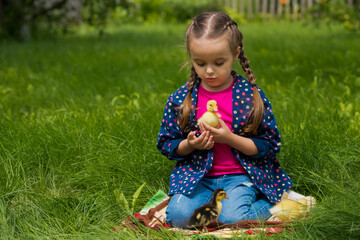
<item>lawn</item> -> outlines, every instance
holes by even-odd
[[[141,237],[135,232],[115,233],[109,230],[132,212],[137,212],[158,189],[167,192],[170,172],[174,164],[159,153],[155,147],[164,105],[168,96],[187,80],[188,70],[179,71],[187,60],[184,45],[185,25],[126,25],[111,28],[101,41],[92,30],[79,30],[76,35],[43,39],[24,43],[0,41],[0,170],[0,239],[128,239]],[[281,239],[360,239],[360,49],[359,34],[348,32],[339,27],[320,27],[306,26],[300,23],[265,23],[240,26],[244,36],[244,47],[259,84],[271,100],[282,138],[282,149],[278,159],[295,184],[294,190],[305,195],[313,195],[319,203],[308,219],[292,224],[296,231],[282,233],[274,237]],[[168,238],[166,233],[147,232],[147,237]],[[139,195],[133,194],[145,183]],[[235,68],[241,75],[240,66],[236,64]]]

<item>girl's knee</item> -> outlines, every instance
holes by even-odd
[[[265,200],[259,200],[255,202],[248,204],[247,203],[237,207],[233,206],[232,207],[224,208],[219,217],[219,221],[225,223],[234,223],[245,220],[258,220],[263,221],[268,219],[271,215],[270,211],[269,210],[272,206],[272,204]]]
[[[245,216],[250,212],[250,208],[247,206],[243,206],[240,208],[225,208],[222,210],[218,220],[221,222],[229,224],[238,222],[242,220],[245,220],[244,217]]]
[[[191,215],[193,210],[192,210],[191,206],[180,201],[176,201],[178,200],[176,197],[175,199],[171,199],[167,208],[166,213],[166,222],[171,225],[177,227],[182,228],[186,227],[188,220],[189,219]]]

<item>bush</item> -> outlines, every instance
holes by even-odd
[[[136,20],[144,22],[163,22],[182,23],[192,19],[195,15],[205,11],[216,11],[220,9],[218,1],[214,0],[200,0],[196,1],[190,0],[186,1],[182,0],[136,0],[135,3],[134,15],[138,17]]]
[[[359,5],[351,7],[343,0],[321,0],[310,9],[308,16],[310,20],[314,20],[317,23],[324,21],[329,24],[336,23],[342,23],[346,29],[355,31],[360,29],[360,20]]]
[[[45,4],[45,1],[38,1],[32,0],[22,1],[0,0],[0,38],[12,38],[22,40],[27,40],[31,39],[33,34],[36,34],[43,24],[50,31],[54,26],[61,27],[66,27],[70,19],[67,15],[65,14],[71,10],[67,4],[69,0],[61,0],[55,1],[50,4]]]

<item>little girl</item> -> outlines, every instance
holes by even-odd
[[[223,207],[218,221],[225,223],[232,223],[244,220],[265,220],[271,216],[269,209],[280,200],[284,192],[292,186],[292,182],[286,173],[282,170],[276,157],[281,145],[279,131],[272,110],[271,104],[263,92],[256,84],[256,80],[244,51],[241,32],[237,29],[237,24],[228,16],[221,12],[206,12],[195,17],[186,30],[186,43],[192,66],[190,80],[170,96],[166,105],[157,144],[159,151],[170,159],[176,160],[176,165],[172,171],[170,178],[170,189],[169,193],[172,197],[167,208],[167,222],[176,227],[186,227],[186,223],[195,209],[207,202],[211,202],[212,192],[219,187],[225,190],[229,199],[222,201]],[[213,128],[204,123],[198,124],[197,120],[207,111],[206,104],[208,100],[216,100],[220,116],[220,128]],[[232,70],[232,65],[238,58],[247,78],[247,80]]]

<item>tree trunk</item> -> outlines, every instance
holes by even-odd
[[[19,30],[19,35],[20,33],[21,40],[26,41],[32,40],[31,39],[30,22],[30,15],[26,15],[23,20],[22,24]]]

